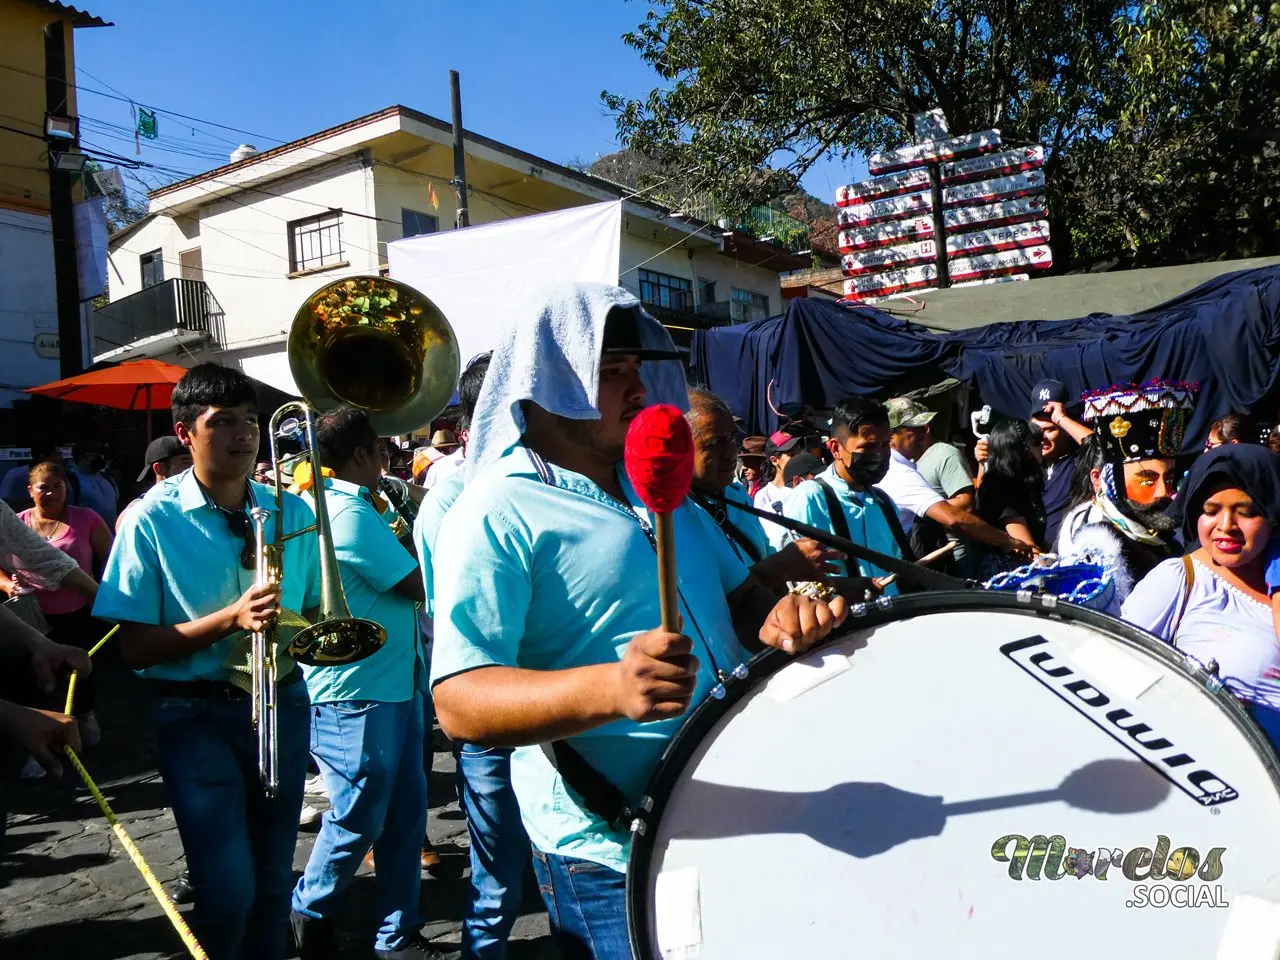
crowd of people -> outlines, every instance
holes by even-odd
[[[619,287],[566,287],[461,372],[456,426],[413,451],[378,436],[367,413],[345,406],[317,415],[320,469],[278,477],[265,461],[253,383],[235,370],[202,363],[173,389],[174,434],[151,443],[139,479],[151,488],[124,506],[87,447],[69,468],[50,450],[4,482],[5,499],[32,501],[20,514],[0,505],[0,587],[17,602],[0,610],[0,643],[35,669],[0,671],[0,731],[28,771],[59,770],[58,745],[91,746],[100,738],[90,687],[81,682],[77,718],[56,714],[46,696],[69,667],[91,676],[85,649],[115,623],[120,653],[155,694],[158,761],[185,849],[191,926],[210,958],[337,958],[336,914],[362,862],[375,866],[379,923],[371,948],[382,958],[439,956],[419,932],[433,718],[454,743],[460,800],[470,834],[471,892],[463,919],[463,956],[502,958],[530,864],[566,960],[630,960],[624,877],[631,838],[610,797],[634,804],[690,709],[763,648],[800,655],[841,625],[853,604],[920,588],[890,570],[797,532],[796,522],[880,554],[982,582],[1051,554],[1090,557],[1117,585],[1111,612],[1216,669],[1275,744],[1280,740],[1280,510],[1280,460],[1236,414],[1217,420],[1198,459],[1183,457],[1195,388],[1163,381],[1073,395],[1051,379],[1033,387],[1026,417],[998,419],[961,444],[933,435],[937,413],[911,397],[841,399],[828,414],[786,421],[772,435],[746,437],[728,404],[706,389],[690,388],[670,335]],[[315,616],[322,600],[315,533],[284,541],[279,583],[260,584],[250,510],[269,509],[266,535],[310,526],[321,487],[350,613],[379,623],[388,636],[378,653],[344,666],[279,665],[277,793],[266,797],[258,780],[245,635]],[[662,629],[654,521],[621,465],[628,428],[641,409],[660,402],[685,410],[693,444],[693,488],[673,514],[680,632]],[[302,877],[291,868],[310,773],[330,803]]]

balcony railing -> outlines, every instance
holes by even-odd
[[[743,216],[732,218],[728,217],[710,200],[695,200],[681,208],[680,213],[747,234],[763,242],[771,243],[796,254],[809,248],[809,228],[807,224],[785,213],[767,205],[751,206]]]
[[[93,319],[94,356],[99,357],[159,334],[182,331],[200,334],[216,343],[223,343],[224,312],[203,281],[175,278],[152,286],[108,304],[95,311]]]

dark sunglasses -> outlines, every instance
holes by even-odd
[[[247,514],[241,511],[232,511],[219,508],[227,522],[230,532],[244,541],[240,556],[240,565],[247,570],[257,570],[256,540],[252,522]]]

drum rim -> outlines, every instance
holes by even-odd
[[[1208,685],[1212,674],[1180,653],[1175,647],[1141,628],[1090,608],[1043,596],[1026,596],[1011,592],[981,591],[938,591],[892,597],[890,602],[861,605],[838,630],[805,654],[837,642],[850,633],[901,619],[903,615],[1000,609],[1035,617],[1080,622],[1159,659],[1192,681],[1223,708],[1262,760],[1280,794],[1280,756],[1225,685],[1215,691]],[[628,935],[634,960],[657,960],[647,952],[652,913],[648,899],[654,850],[653,835],[649,828],[657,825],[673,788],[694,750],[720,719],[756,686],[796,658],[771,647],[750,658],[746,679],[728,681],[724,699],[705,698],[667,745],[649,781],[639,807],[640,817],[631,826],[625,897]]]

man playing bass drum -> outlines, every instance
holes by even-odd
[[[662,631],[651,517],[620,468],[628,425],[648,401],[688,406],[683,374],[668,334],[621,288],[583,284],[559,290],[538,314],[517,321],[495,353],[473,420],[479,448],[468,454],[468,484],[444,519],[435,543],[435,647],[432,668],[437,715],[449,736],[468,743],[518,747],[511,760],[512,780],[535,852],[533,866],[566,960],[631,960],[623,903],[629,838],[625,825],[600,812],[609,790],[636,804],[663,750],[695,704],[749,655],[744,647],[774,646],[798,654],[842,621],[847,605],[792,596],[779,600],[755,580],[704,511],[686,502],[673,512],[683,634]]]

